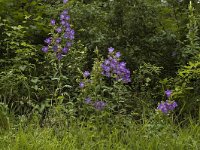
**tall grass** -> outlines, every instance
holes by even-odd
[[[144,121],[143,124],[130,121],[117,121],[111,125],[107,123],[101,123],[95,124],[90,121],[79,121],[75,120],[77,121],[70,122],[68,126],[40,127],[37,123],[29,122],[28,125],[20,123],[18,126],[12,126],[9,131],[1,131],[0,140],[0,149],[5,150],[9,149],[12,150],[79,150],[136,150],[148,150],[146,149],[155,150],[198,150],[200,147],[200,126],[192,122],[186,127],[180,127],[179,125],[169,124],[162,125],[157,122]]]

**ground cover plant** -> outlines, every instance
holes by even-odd
[[[196,0],[190,1],[174,1],[168,0],[164,1],[152,0],[121,0],[115,1],[101,0],[19,0],[0,0],[0,137],[0,149],[107,149],[200,149],[200,100],[199,86],[200,68],[200,46],[199,17],[200,1]]]

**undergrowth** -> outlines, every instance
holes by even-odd
[[[194,122],[190,121],[189,125],[183,127],[170,123],[163,124],[162,122],[157,122],[154,120],[143,119],[143,123],[139,123],[126,118],[118,118],[112,119],[115,121],[111,124],[103,122],[103,120],[95,123],[89,120],[87,121],[81,121],[77,119],[69,121],[63,126],[46,127],[41,127],[37,121],[21,121],[16,125],[11,126],[10,130],[5,131],[1,131],[0,140],[0,149],[5,150],[9,149],[12,150],[55,150],[53,149],[60,150],[91,150],[134,150],[141,149],[148,150],[146,149],[159,150],[178,150],[198,150],[200,146],[200,126]]]

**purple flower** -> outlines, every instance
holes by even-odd
[[[64,26],[66,23],[63,19],[60,23],[62,23],[60,24]]]
[[[69,38],[71,40],[75,39],[74,38],[74,35],[70,35]]]
[[[85,103],[88,104],[92,103],[91,102],[91,97],[90,99],[89,97],[85,99]]]
[[[85,71],[83,74],[86,79],[88,76],[90,76],[90,75],[89,71]]]
[[[106,103],[102,101],[96,101],[94,104],[95,109],[100,110],[102,110],[106,105]]]
[[[56,56],[59,61],[62,59],[63,55],[61,53],[57,53]]]
[[[104,76],[111,77],[113,75],[115,76],[113,76],[116,80],[121,81],[125,83],[131,82],[130,73],[130,72],[126,67],[126,63],[124,62],[118,62],[120,61],[116,59],[116,57],[120,57],[120,52],[117,52],[114,58],[114,56],[109,56],[109,58],[104,61],[101,66],[102,70],[103,70],[102,73]],[[111,51],[114,49],[110,48],[108,48],[112,50]]]
[[[106,72],[109,72],[111,70],[110,66],[102,65],[102,69]]]
[[[174,110],[178,105],[177,104],[175,101],[170,101],[168,100],[165,102],[162,101],[158,106],[157,109],[161,111],[166,114],[170,111]]]
[[[85,86],[83,82],[80,82],[79,87],[82,88]]]
[[[65,22],[65,27],[70,28],[70,24],[67,22]]]
[[[111,62],[110,61],[106,59],[104,62],[106,66],[107,65]]]
[[[61,20],[65,19],[65,15],[63,14],[61,14],[60,17]]]
[[[70,16],[68,14],[68,10],[63,10],[63,11],[60,15],[60,26],[54,28],[55,32],[52,36],[52,37],[45,39],[44,42],[48,44],[49,47],[44,46],[42,49],[43,52],[47,52],[50,47],[55,53],[58,60],[61,60],[64,55],[62,54],[66,54],[71,46],[72,45],[72,41],[74,38],[74,31],[75,30],[71,29],[70,24],[68,21],[70,18]],[[56,25],[56,21],[55,19],[51,19],[50,23],[53,27],[54,26]],[[64,35],[64,38],[62,37],[57,37],[58,34],[60,34]],[[69,1],[67,0],[63,0],[63,3],[67,3]],[[66,43],[65,47],[63,48],[62,49],[63,45],[61,44],[65,44]],[[67,28],[66,31],[65,33],[65,28]],[[65,37],[67,39],[64,39]]]
[[[58,48],[57,44],[56,46],[55,44],[52,48],[54,52],[57,52]]]
[[[118,59],[121,55],[121,53],[119,52],[118,53],[117,51],[116,56]]]
[[[63,53],[66,53],[70,50],[66,47],[65,47],[62,49]]]
[[[42,49],[43,52],[47,53],[48,51],[48,46],[44,46]]]
[[[43,41],[49,45],[50,43],[51,45],[51,37],[48,38]]]
[[[56,41],[56,43],[60,43],[61,42],[61,38],[57,38]]]
[[[72,43],[71,42],[67,42],[66,45],[67,47],[71,47],[72,45]]]
[[[57,33],[61,33],[62,32],[62,28],[60,27],[59,26],[56,30]]]
[[[56,22],[53,18],[50,23],[51,23],[52,26],[54,26]]]
[[[70,20],[70,16],[68,15],[66,15],[65,18],[65,20]]]
[[[61,20],[65,19],[65,15],[63,14],[61,14],[60,17]]]
[[[158,104],[160,105],[156,108],[158,109],[162,111],[162,112],[166,114],[167,112],[168,114],[168,110],[165,105],[166,104],[160,103],[162,104]]]
[[[174,108],[178,106],[178,104],[174,101],[172,104],[172,105]]]
[[[107,72],[105,74],[106,77],[111,77],[111,73]]]
[[[120,64],[119,62],[119,69],[124,70],[125,66],[126,68],[126,63],[125,62],[121,62]]]
[[[64,33],[64,36],[63,37],[67,39],[68,37],[69,39],[69,34],[68,33]]]
[[[68,0],[63,0],[63,2],[64,4],[68,2]]]
[[[114,50],[115,49],[111,47],[109,48],[108,49],[109,53],[112,53]]]
[[[165,93],[168,98],[171,96],[172,92],[171,90],[166,90]]]
[[[65,15],[68,14],[68,10],[65,10],[61,13]]]
[[[73,29],[71,29],[70,34],[72,35],[76,34],[75,33]]]

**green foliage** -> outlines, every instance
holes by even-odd
[[[171,0],[162,1],[156,0],[120,0],[116,1],[94,0],[69,0],[68,4],[63,4],[62,0],[17,0],[0,0],[0,102],[4,102],[0,107],[0,118],[4,124],[0,125],[7,130],[9,122],[7,108],[12,111],[17,115],[25,114],[31,118],[37,112],[41,126],[60,129],[70,125],[65,120],[77,118],[91,120],[89,124],[98,123],[114,123],[114,117],[128,116],[138,120],[144,115],[151,116],[152,111],[163,98],[163,92],[167,89],[172,89],[173,93],[172,98],[178,102],[179,109],[175,112],[178,121],[188,114],[198,120],[199,110],[199,97],[200,83],[199,78],[200,74],[199,67],[200,58],[199,53],[199,15],[200,3],[196,0],[177,1]],[[75,29],[75,38],[74,45],[61,61],[57,61],[53,52],[46,54],[41,53],[41,46],[44,45],[44,38],[53,33],[54,29],[50,30],[49,23],[51,19],[59,20],[58,13],[68,8],[73,29]],[[102,76],[101,64],[107,54],[106,47],[113,47],[120,50],[122,56],[121,60],[126,62],[128,67],[131,71],[132,82],[127,84]],[[86,97],[90,97],[93,101],[100,100],[105,102],[106,106],[104,110],[100,111],[95,110],[93,105],[89,105],[84,102]],[[165,128],[165,133],[169,128],[161,124],[161,128],[156,125],[159,121],[151,124],[149,129],[142,133],[150,132],[155,128],[151,135]],[[27,137],[21,132],[16,143],[16,149],[20,149],[22,144],[28,142]],[[145,149],[151,148],[156,149],[160,141],[156,136]],[[86,70],[91,71],[91,78],[83,78],[82,72]],[[124,149],[134,147],[123,144],[123,139],[116,147]],[[85,86],[82,90],[78,86],[79,82],[85,82]],[[103,144],[93,148],[108,148]],[[24,145],[24,149],[29,148],[36,148],[29,145]],[[101,51],[93,51],[97,46]],[[57,145],[60,141],[55,137]],[[51,130],[46,136],[52,135]],[[49,146],[55,147],[46,141]],[[122,126],[127,124],[123,121]],[[89,129],[82,128],[84,131]],[[164,144],[161,147],[165,149]],[[76,148],[80,148],[79,144]],[[120,144],[125,146],[120,147]]]
[[[1,89],[0,87],[1,99],[3,96],[7,104],[16,106],[18,112],[22,110],[21,108],[16,105],[22,105],[23,108],[23,104],[30,100],[30,90],[29,83],[31,75],[35,75],[36,73],[36,66],[38,62],[38,58],[36,58],[38,54],[36,52],[36,46],[32,45],[24,39],[26,31],[24,30],[27,28],[20,25],[16,26],[10,26],[7,20],[3,20],[3,22],[1,26],[4,30],[4,32],[2,32],[3,37],[4,37],[1,43],[2,49],[2,54],[0,59],[1,63],[1,74],[0,72]],[[35,62],[35,64],[32,63]]]
[[[195,57],[199,54],[200,50],[199,41],[198,32],[198,28],[197,19],[194,13],[194,6],[193,8],[192,3],[190,0],[190,3],[188,7],[189,11],[189,23],[187,25],[188,32],[187,37],[187,44],[185,48],[184,50],[183,48],[183,53],[182,53],[184,60],[185,61],[187,62],[189,60],[194,59],[194,57]]]
[[[200,60],[199,49],[200,51],[199,46],[198,41],[199,43],[199,37],[197,36],[198,32],[198,27],[195,15],[194,14],[194,9],[191,2],[190,3],[188,8],[189,10],[189,22],[187,25],[188,30],[187,39],[187,44],[183,50],[184,50],[182,53],[184,57],[183,58],[184,63],[188,62],[187,65],[182,66],[178,71],[177,76],[174,81],[175,81],[175,89],[174,98],[178,99],[179,100],[182,107],[180,112],[179,115],[185,115],[189,114],[193,116],[194,117],[198,116],[199,110],[199,97],[199,89],[200,91],[199,82],[199,78],[200,76],[199,71]]]
[[[181,106],[181,110],[180,114],[185,114],[185,115],[189,114],[193,116],[194,117],[198,115],[200,108],[199,102],[200,97],[199,94],[200,86],[199,88],[200,80],[200,62],[198,61],[192,61],[187,65],[183,67],[183,68],[179,70],[177,78],[174,80],[176,81],[175,86],[174,98],[179,100],[182,107]]]
[[[6,130],[7,128],[7,131],[10,127],[10,124],[8,116],[8,108],[4,103],[0,103],[0,133],[2,130]]]
[[[142,97],[146,100],[149,101],[155,101],[155,100],[159,94],[155,92],[161,91],[161,88],[158,82],[157,84],[156,81],[157,83],[160,79],[160,75],[163,68],[162,67],[158,67],[154,65],[147,63],[143,63],[145,64],[140,65],[138,69],[137,70],[133,72],[133,81],[132,86],[133,84],[134,91],[137,96]],[[155,82],[156,83],[156,87],[155,84]],[[157,94],[154,94],[155,93]]]

